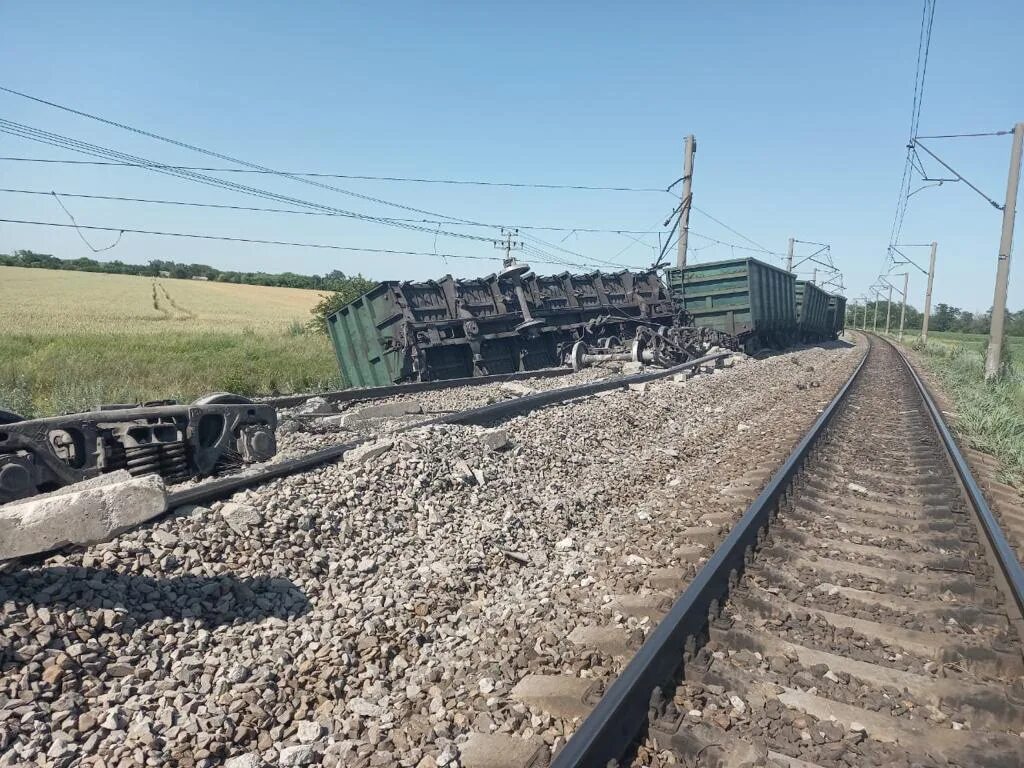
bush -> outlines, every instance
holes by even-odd
[[[311,311],[313,317],[308,324],[309,328],[323,334],[327,334],[327,317],[335,311],[376,287],[378,284],[359,275],[352,277],[347,277],[341,287],[329,295],[323,296],[321,300]]]

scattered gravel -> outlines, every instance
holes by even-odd
[[[573,646],[567,638],[578,625],[618,625],[638,644],[652,627],[650,618],[622,614],[614,597],[648,593],[651,569],[687,564],[677,556],[681,531],[715,514],[739,516],[745,504],[730,491],[739,475],[786,452],[850,372],[861,351],[839,345],[800,351],[679,381],[661,380],[640,391],[615,391],[555,406],[487,428],[446,426],[387,435],[364,460],[341,462],[277,481],[206,507],[192,507],[105,544],[54,556],[0,577],[0,766],[232,765],[459,766],[459,747],[471,731],[532,735],[557,748],[576,725],[514,701],[509,692],[528,673],[555,673],[606,681],[617,672],[622,660]],[[464,408],[511,394],[486,385],[415,395],[425,414]],[[306,427],[282,438],[290,449],[303,450],[338,441],[342,427]],[[592,368],[579,376],[525,382],[537,390],[608,374]]]
[[[274,460],[279,461],[341,442],[363,439],[368,435],[403,427],[438,416],[542,391],[578,385],[621,374],[621,365],[612,363],[593,367],[562,376],[480,385],[475,385],[395,396],[372,401],[372,406],[360,401],[337,403],[329,403],[320,398],[312,398],[296,408],[279,410],[278,453]],[[353,420],[352,415],[370,408],[389,404],[409,407],[409,413],[378,418],[371,415]]]

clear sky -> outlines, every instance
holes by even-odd
[[[279,170],[524,182],[664,188],[681,175],[683,135],[698,136],[693,204],[773,251],[785,252],[788,237],[829,244],[854,298],[872,282],[885,256],[908,135],[922,2],[662,2],[216,3],[55,2],[0,5],[0,84],[160,134]],[[96,257],[136,262],[165,258],[229,268],[313,273],[337,269],[381,279],[415,279],[494,272],[499,261],[439,259],[433,252],[498,258],[491,244],[344,218],[224,211],[66,198],[64,202],[81,224],[430,252],[429,256],[400,256],[126,235],[117,247]],[[920,127],[921,134],[1006,130],[1024,117],[1020,47],[1024,34],[1024,4],[1018,0],[938,1]],[[409,206],[477,222],[553,227],[658,230],[677,202],[668,194],[493,188],[329,179],[332,185]],[[912,196],[902,240],[940,243],[934,300],[985,310],[991,303],[1001,214],[962,184],[947,184]],[[52,166],[0,161],[0,187],[268,207],[268,201],[138,169]],[[165,163],[224,166],[224,162],[0,93],[0,117]],[[1010,137],[934,141],[929,145],[990,196],[1003,201]],[[640,266],[651,263],[659,236],[645,234],[638,245],[623,235],[533,231],[536,236],[587,258]],[[419,218],[423,215],[272,176],[219,176],[323,205],[380,216]],[[27,248],[69,258],[92,255],[74,231],[0,223],[0,251]],[[749,243],[694,211],[691,259],[702,261],[751,254],[711,242]],[[53,198],[1,193],[0,218],[68,222]],[[86,159],[81,155],[0,133],[0,155]],[[1024,278],[1018,264],[1010,289],[1010,307],[1024,307]],[[910,298],[921,306],[925,280],[913,274]],[[458,231],[494,238],[497,230],[461,226]],[[113,242],[114,234],[86,234],[98,247]],[[540,273],[562,271],[533,257]],[[568,262],[581,258],[541,246]]]

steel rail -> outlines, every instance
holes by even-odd
[[[466,386],[473,386],[536,378],[552,378],[573,373],[572,368],[560,367],[476,377],[463,377],[452,379],[445,379],[330,391],[317,393],[289,395],[259,398],[258,402],[268,404],[280,408],[294,407],[313,397],[321,397],[330,402],[345,402],[382,399],[381,398]]]
[[[676,674],[682,666],[681,653],[690,638],[703,632],[715,607],[741,573],[748,557],[791,481],[849,393],[867,361],[867,352],[855,371],[781,467],[677,601],[553,762],[550,768],[587,768],[619,761],[644,726],[653,693]],[[979,520],[1019,610],[1024,612],[1024,570],[1000,527],[929,390],[901,350],[887,340],[871,335],[895,349],[916,384],[927,412],[955,468],[969,500]]]
[[[897,353],[913,378],[922,397],[929,415],[953,464],[962,485],[980,522],[991,547],[994,556],[1005,578],[1019,612],[1024,616],[1024,570],[1013,548],[1007,539],[998,520],[994,515],[952,433],[945,421],[927,386],[901,349],[885,340]]]
[[[732,351],[723,351],[685,362],[669,368],[650,372],[614,377],[600,381],[553,389],[461,411],[406,425],[388,434],[401,434],[414,429],[430,426],[483,424],[519,413],[524,413],[552,404],[667,377],[732,355]],[[267,465],[249,472],[228,476],[170,493],[167,500],[167,510],[184,505],[212,501],[240,490],[278,478],[287,476],[338,460],[348,451],[373,439],[374,438],[342,443],[316,451],[301,457]]]
[[[713,606],[726,595],[730,586],[743,570],[748,554],[758,542],[773,512],[815,444],[825,431],[863,369],[870,350],[870,346],[853,373],[763,490],[651,634],[551,764],[551,768],[591,768],[618,762],[647,722],[652,695],[681,669],[683,651],[689,639],[705,631]]]

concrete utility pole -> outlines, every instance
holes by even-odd
[[[904,284],[902,298],[902,302],[899,332],[898,337],[898,341],[902,342],[904,335],[905,309],[906,310],[908,288],[909,272],[904,272]]]
[[[1008,283],[1014,226],[1017,194],[1019,183],[1022,149],[1024,145],[1024,122],[1019,122],[1014,126],[1007,191],[1003,212],[1003,220],[998,258],[996,282],[993,305],[989,344],[986,358],[985,373],[986,379],[994,379],[999,372],[1002,351]]]
[[[873,332],[877,332],[878,308],[879,295],[877,289],[873,288],[874,298],[873,328]]]
[[[811,279],[812,284],[816,284],[817,274],[817,269],[816,266],[813,270],[812,275],[812,281]]]
[[[692,199],[692,182],[694,159],[696,148],[695,136],[691,135],[686,136],[684,146],[684,164],[680,211],[680,216],[678,224],[678,245],[677,266],[681,268],[686,266],[688,241],[689,221]]]
[[[794,246],[795,240],[791,236],[788,241],[787,269],[787,271],[792,271],[793,264],[794,250]]]
[[[922,343],[927,344],[929,320],[931,304],[932,290],[935,269],[937,246],[937,242],[933,241],[931,245],[930,262],[929,267],[923,318],[922,323]]]
[[[890,331],[891,302],[892,298],[892,291],[893,289],[891,284],[888,285],[889,289],[888,293],[887,306],[886,321],[885,334],[888,335]]]

